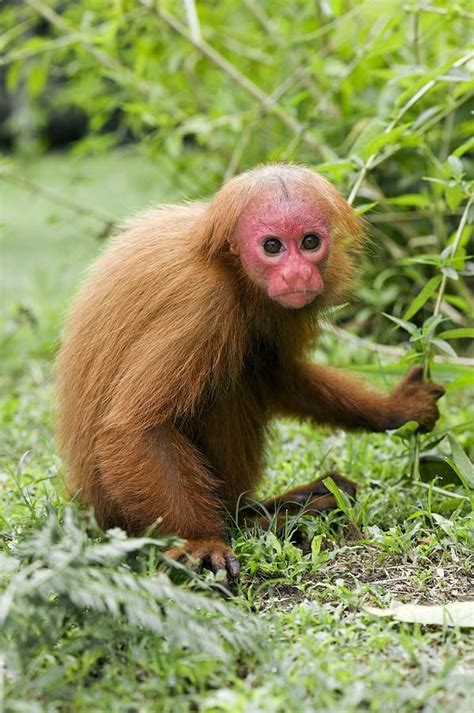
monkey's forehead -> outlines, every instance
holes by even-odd
[[[290,189],[284,192],[279,190],[266,190],[254,198],[245,209],[238,222],[238,232],[252,234],[265,232],[279,234],[289,234],[307,231],[328,232],[331,214],[330,206],[324,200],[317,196],[295,191]]]

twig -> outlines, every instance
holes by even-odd
[[[427,489],[432,490],[440,494],[450,496],[448,497],[470,502],[469,497],[464,495],[452,492],[444,489],[437,486],[433,486],[432,484],[421,481],[415,481],[414,485]]]
[[[474,195],[471,195],[466,205],[453,242],[449,262],[452,263],[460,243],[464,229],[466,225],[470,208],[474,200]],[[443,273],[433,313],[434,316],[439,314],[446,287],[448,277],[446,273]]]
[[[253,117],[247,124],[236,143],[227,167],[225,174],[225,180],[230,179],[236,172],[243,153],[250,139],[255,126],[264,114],[264,109],[260,106],[255,112]],[[306,68],[298,68],[288,76],[274,91],[270,96],[276,101],[289,89],[294,87],[300,75],[306,72]]]
[[[417,13],[431,14],[435,14],[443,16],[452,16],[470,20],[474,19],[474,13],[467,12],[456,8],[457,9],[453,12],[446,8],[431,6],[424,6],[420,5],[422,6],[417,7]],[[402,8],[403,10],[411,12],[413,8],[408,5],[403,5]]]
[[[26,0],[29,5],[40,15],[56,28],[63,32],[78,34],[78,39],[92,56],[103,65],[118,76],[122,78],[125,83],[133,85],[140,93],[148,95],[153,91],[153,86],[146,81],[138,79],[134,73],[127,67],[121,64],[115,59],[102,50],[96,47],[88,38],[84,33],[76,33],[66,21],[51,7],[42,2],[42,0]]]
[[[290,67],[295,71],[301,69],[294,52],[286,52],[286,44],[282,36],[279,32],[272,19],[266,13],[261,3],[255,0],[243,0],[246,7],[260,24],[266,33],[278,48],[285,51],[285,55]],[[307,89],[310,93],[312,98],[315,103],[319,103],[321,99],[321,93],[317,85],[313,80],[309,71],[305,71],[302,80]]]
[[[105,224],[104,232],[109,229],[116,222],[116,218],[102,210],[95,208],[64,195],[52,189],[39,184],[31,180],[10,172],[1,171],[0,178],[6,180],[16,183],[27,189],[67,208],[77,213],[93,217]]]
[[[388,222],[392,223],[401,222],[410,222],[414,220],[422,220],[434,217],[433,216],[433,211],[428,209],[418,209],[420,210],[404,211],[394,211],[379,213],[371,212],[368,219],[370,223],[383,223]],[[455,215],[460,214],[459,211],[449,209],[443,212],[443,215]]]
[[[296,45],[301,44],[305,44],[309,42],[313,43],[317,39],[327,34],[340,24],[345,21],[362,12],[364,5],[363,3],[357,3],[356,5],[342,15],[328,22],[317,30],[295,38],[292,44]]]
[[[358,336],[339,327],[325,322],[323,329],[337,337],[340,341],[351,342],[374,353],[384,354],[399,358],[405,356],[406,352],[403,348],[399,347],[380,344]],[[466,357],[458,357],[455,359],[441,355],[436,355],[434,359],[436,363],[441,363],[456,364],[470,367],[474,367],[474,358]]]
[[[190,35],[182,24],[157,4],[153,6],[157,15],[175,31],[189,41],[205,56],[226,74],[248,94],[259,102],[263,110],[276,116],[281,122],[295,133],[301,136],[303,141],[314,150],[324,157],[324,153],[318,141],[306,132],[306,127],[289,114],[268,95],[222,55],[203,39],[197,41]]]
[[[71,34],[62,36],[44,43],[42,46],[29,48],[22,48],[12,51],[0,58],[0,66],[5,66],[14,62],[31,58],[41,54],[71,45],[82,41],[83,37],[80,33],[73,33]]]
[[[413,34],[414,54],[417,65],[421,65],[420,39],[419,36],[420,14],[418,9],[414,12],[413,19]]]
[[[382,35],[392,18],[381,17],[373,26],[365,43],[360,47],[356,49],[353,59],[347,66],[343,74],[342,81],[347,80],[363,59],[369,54],[372,47],[375,43]]]
[[[202,38],[197,10],[194,0],[183,0],[191,36],[193,40],[193,42],[200,43]]]
[[[438,77],[428,81],[403,105],[394,118],[388,125],[383,132],[383,134],[388,134],[394,129],[408,111],[424,96],[436,85],[440,78]],[[368,157],[355,182],[348,198],[348,203],[352,205],[357,195],[361,185],[370,169],[372,168],[379,152],[375,152]],[[455,68],[462,66],[474,57],[474,52],[470,51],[451,65]]]

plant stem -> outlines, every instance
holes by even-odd
[[[467,222],[470,208],[474,200],[474,195],[471,195],[465,206],[452,246],[451,254],[449,260],[449,264],[452,264],[461,240],[463,232]],[[420,446],[420,435],[415,432],[412,442],[412,462],[411,475],[413,480],[420,480],[419,466]],[[446,287],[448,277],[445,271],[442,276],[442,280],[440,284],[433,312],[433,316],[439,315]],[[423,360],[423,375],[425,379],[429,378],[432,359],[432,351],[431,344],[428,344],[424,353]]]

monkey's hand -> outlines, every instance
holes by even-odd
[[[164,553],[169,557],[177,561],[181,562],[194,571],[200,571],[204,568],[209,569],[215,573],[222,571],[225,573],[225,582],[227,578],[236,579],[240,573],[240,563],[233,551],[221,538],[209,538],[205,539],[188,539],[182,547],[170,548]]]
[[[423,380],[423,368],[415,365],[406,375],[390,395],[389,399],[392,415],[389,428],[398,428],[409,421],[417,421],[420,425],[420,431],[425,432],[432,430],[439,416],[437,401],[446,392],[441,385]]]

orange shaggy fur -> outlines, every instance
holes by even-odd
[[[94,508],[98,521],[104,527],[118,525],[135,532],[152,525],[192,540],[222,538],[227,510],[233,511],[240,496],[253,490],[260,478],[266,425],[277,414],[305,417],[348,428],[386,429],[414,418],[430,427],[437,416],[434,393],[413,372],[391,395],[380,394],[341,372],[307,363],[306,358],[317,331],[317,317],[325,308],[344,299],[353,279],[352,255],[365,239],[359,220],[331,184],[307,168],[279,165],[255,169],[227,182],[211,201],[160,207],[134,218],[121,234],[113,238],[94,265],[70,313],[57,366],[59,410],[58,431],[61,448],[68,465],[69,489]],[[289,311],[274,303],[249,282],[232,247],[237,222],[248,205],[263,190],[277,190],[282,180],[325,206],[331,221],[331,253],[324,270],[325,290],[310,306]]]

